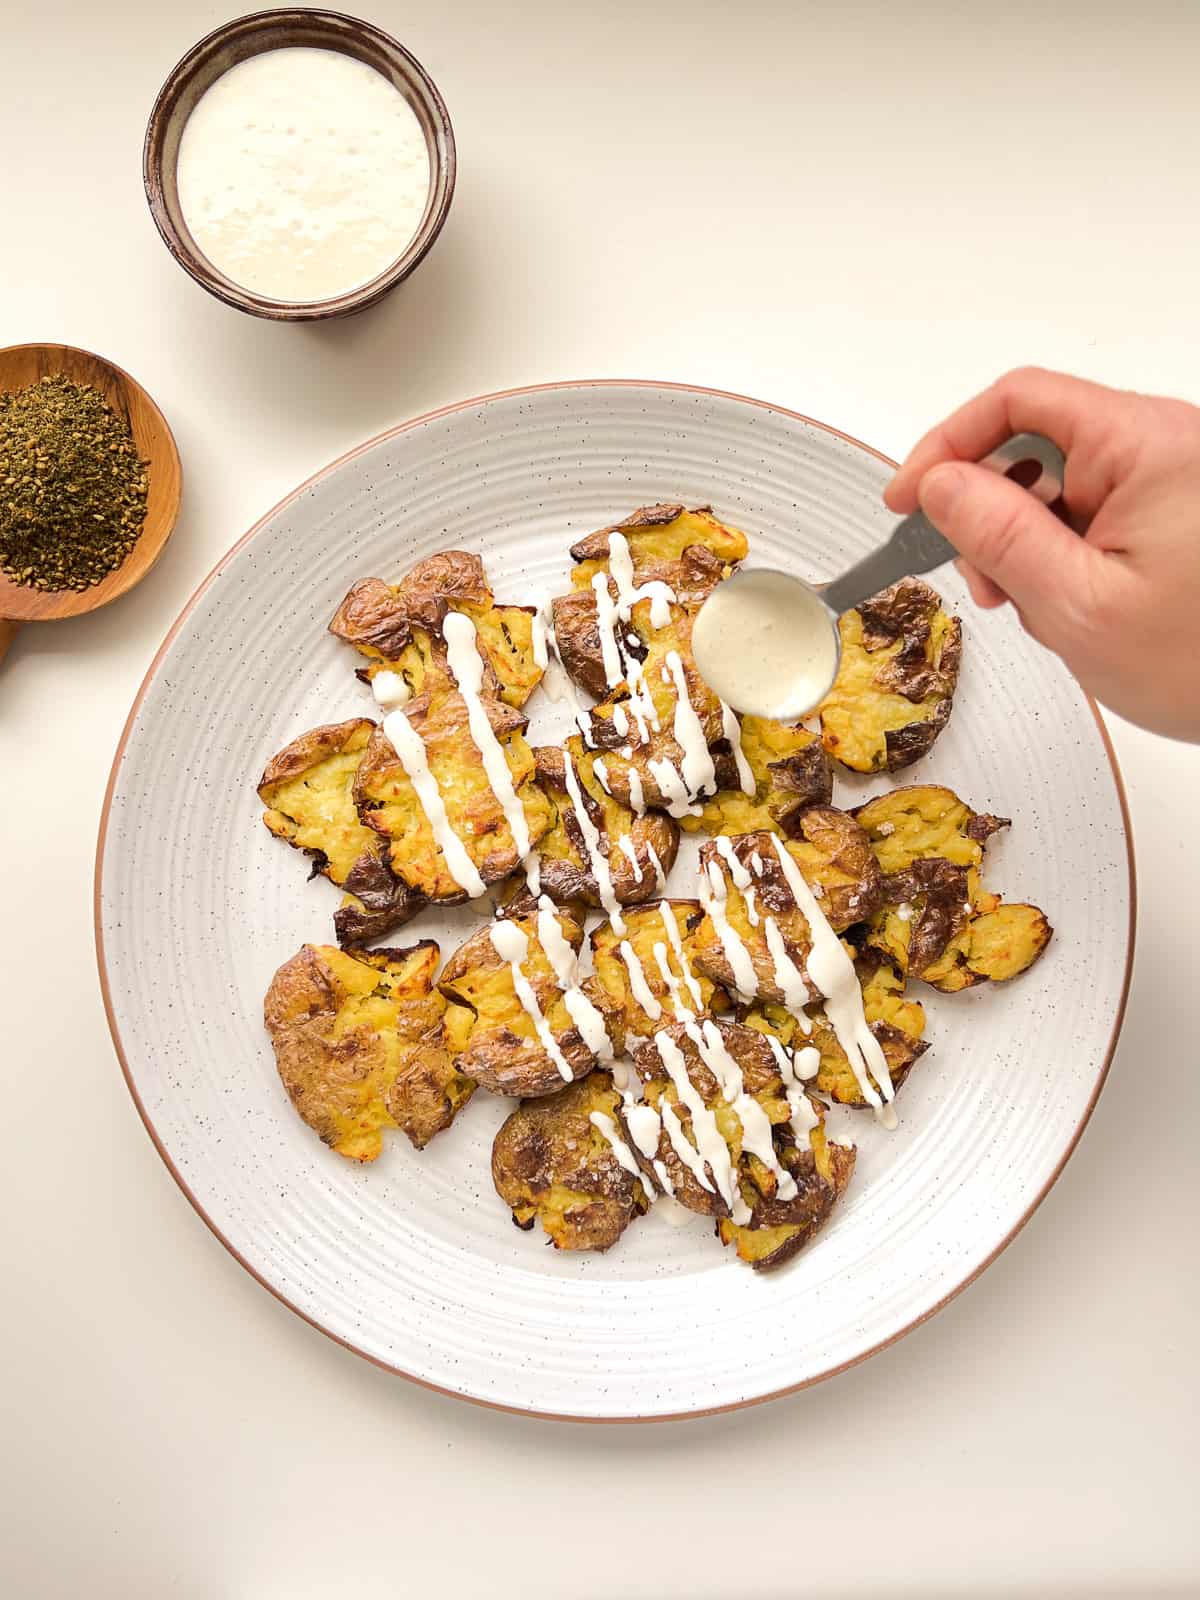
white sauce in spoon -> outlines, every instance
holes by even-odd
[[[702,676],[714,691],[738,710],[779,721],[794,721],[817,705],[834,682],[838,660],[838,638],[833,615],[812,588],[787,574],[761,569],[743,569],[714,588],[696,616],[692,636],[693,653]]]

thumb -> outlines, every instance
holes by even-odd
[[[1032,633],[1053,648],[1074,628],[1094,588],[1096,552],[1032,495],[1012,481],[978,464],[944,463],[929,470],[920,481],[917,497],[927,517],[977,570],[1011,598]]]

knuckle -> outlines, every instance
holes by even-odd
[[[995,386],[1001,393],[1009,395],[1023,391],[1043,381],[1047,375],[1045,368],[1030,364],[1016,367],[1009,370],[998,379]]]

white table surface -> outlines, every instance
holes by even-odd
[[[4,1146],[0,1591],[7,1596],[159,1597],[596,1596],[1146,1596],[1200,1591],[1194,1462],[1197,1409],[1196,1167],[1196,799],[1200,754],[1113,724],[1137,833],[1141,912],[1137,967],[1122,1044],[1086,1138],[1034,1221],[974,1287],[919,1331],[857,1369],[792,1398],[712,1420],[634,1428],[559,1425],[494,1413],[425,1392],[373,1368],[315,1332],[256,1286],[199,1222],[154,1152],[125,1089],[102,1016],[92,952],[91,883],[95,830],[113,749],[133,694],[169,622],[223,550],[299,479],[384,426],[458,398],[538,380],[606,375],[685,379],[791,404],[896,454],[951,405],[1006,367],[1029,360],[1198,401],[1196,166],[1200,10],[1194,6],[743,5],[376,0],[369,14],[411,46],[444,90],[458,133],[462,174],[446,233],[413,281],[373,314],[340,326],[289,329],[238,316],[196,288],[161,247],[142,198],[139,150],[149,104],[173,60],[229,12],[214,4],[8,0],[0,40],[0,344],[52,339],[101,350],[143,380],[174,424],[185,468],[185,510],[162,564],[137,592],[95,618],[23,631],[0,674]]]

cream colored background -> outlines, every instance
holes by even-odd
[[[606,375],[685,379],[782,401],[900,454],[927,423],[1003,368],[1029,359],[1197,400],[1197,7],[924,5],[427,3],[374,0],[368,14],[406,41],[443,87],[458,133],[462,176],[446,233],[413,282],[361,321],[310,330],[255,323],[211,300],[175,267],[156,238],[140,189],[140,142],[150,102],[173,60],[230,12],[221,5],[6,1],[0,43],[0,344],[50,338],[101,350],[145,381],[175,426],[186,472],[184,517],[160,567],[138,592],[95,618],[23,633],[0,674],[4,1148],[0,1591],[6,1595],[257,1600],[398,1596],[861,1597],[1195,1595],[1200,1580],[1193,1488],[1198,1359],[1195,978],[1197,752],[1114,725],[1138,833],[1142,904],[1138,965],[1123,1042],[1086,1139],[1032,1225],[964,1297],[898,1346],[815,1390],[734,1416],[646,1428],[560,1426],[487,1412],[415,1389],[330,1344],[260,1290],[203,1228],[159,1161],[125,1091],[103,1020],[94,971],[90,905],[93,840],[111,755],[132,696],[167,625],[218,555],[296,481],[387,424],[467,395],[543,379]]]

